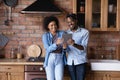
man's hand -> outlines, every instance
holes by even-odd
[[[66,44],[68,43],[63,43],[63,49],[66,49],[68,45]]]
[[[67,42],[68,45],[74,45],[75,41],[73,39],[69,39]]]

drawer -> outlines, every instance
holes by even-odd
[[[28,72],[45,72],[45,71],[42,65],[26,65],[25,67],[25,71]]]
[[[1,65],[0,68],[0,72],[24,72],[24,66],[7,66]]]

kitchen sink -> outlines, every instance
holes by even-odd
[[[120,61],[118,60],[89,60],[90,62],[91,70],[94,71],[120,71]]]
[[[120,63],[120,61],[118,60],[109,60],[105,59],[107,60],[103,59],[91,59],[90,62],[94,62],[107,63]]]

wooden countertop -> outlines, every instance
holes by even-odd
[[[43,62],[30,62],[25,59],[0,59],[0,65],[43,65]]]

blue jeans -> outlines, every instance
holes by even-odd
[[[47,77],[47,80],[63,80],[64,67],[63,58],[62,54],[50,53],[49,59],[48,60],[48,64],[45,68],[46,73]]]
[[[86,63],[78,65],[76,65],[72,64],[74,65],[68,65],[68,69],[71,79],[72,80],[85,80],[85,73]]]

